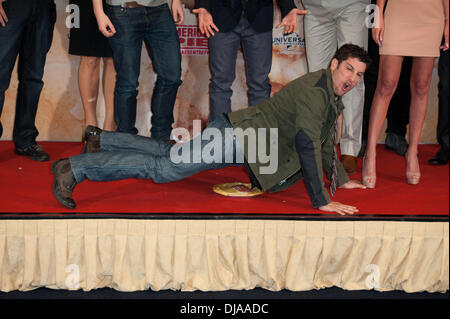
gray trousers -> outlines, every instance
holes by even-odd
[[[309,72],[313,72],[328,67],[337,49],[344,44],[351,43],[367,49],[368,45],[368,30],[365,23],[368,15],[365,11],[371,0],[302,0],[303,4],[308,13],[305,17],[304,23],[305,29],[305,40],[307,57]],[[341,154],[357,156],[361,147],[362,127],[364,103],[364,82],[362,79],[355,88],[343,97],[343,102],[345,106],[343,113],[344,119],[340,144],[341,150]]]
[[[244,14],[239,23],[234,30],[227,32],[218,32],[213,36],[209,40],[211,80],[209,91],[210,97],[210,113],[209,120],[212,121],[222,114],[231,112],[231,97],[233,92],[231,88],[235,78],[236,63],[238,51],[241,46],[244,54],[247,80],[249,105],[254,107],[270,97],[271,89],[270,81],[268,76],[271,70],[272,60],[272,31],[260,33],[256,32],[250,25]]]

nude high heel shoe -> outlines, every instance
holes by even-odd
[[[362,182],[367,188],[374,189],[376,185],[376,176],[363,176],[362,178]]]
[[[407,183],[411,185],[418,185],[420,183],[421,173],[419,172],[420,173],[408,172],[407,170],[406,175]]]
[[[374,189],[376,185],[376,175],[363,175],[362,178],[362,182],[367,188]],[[364,172],[365,162],[365,156],[363,159],[363,170]]]
[[[421,173],[419,172],[413,172],[406,170],[406,179],[408,184],[413,185],[417,185],[420,183]],[[405,157],[406,161],[408,161],[408,155],[406,152]]]

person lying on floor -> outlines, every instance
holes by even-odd
[[[340,98],[358,84],[371,61],[365,50],[352,44],[347,44],[338,49],[328,68],[305,75],[293,81],[271,98],[256,106],[219,116],[198,136],[186,143],[174,145],[154,139],[125,133],[107,132],[95,127],[88,127],[86,131],[86,144],[82,154],[54,162],[51,169],[54,175],[53,193],[57,200],[70,209],[77,207],[71,195],[76,185],[87,179],[94,181],[110,181],[130,178],[151,179],[156,183],[166,183],[181,180],[204,170],[220,169],[232,165],[245,165],[253,186],[269,192],[282,191],[304,178],[307,190],[314,207],[326,212],[335,212],[343,215],[358,212],[356,207],[331,201],[323,181],[323,169],[330,182],[330,191],[333,196],[337,187],[346,189],[365,188],[359,181],[349,179],[336,154],[337,119],[344,107]]]

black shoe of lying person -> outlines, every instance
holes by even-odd
[[[86,128],[84,137],[85,141],[85,144],[82,151],[82,154],[87,153],[94,153],[101,152],[100,140],[100,136],[103,131],[99,128],[90,125]]]
[[[53,193],[56,199],[63,205],[68,208],[73,209],[76,207],[76,204],[72,198],[72,194],[74,189],[77,184],[71,168],[70,162],[67,158],[65,159],[61,159],[53,163],[52,164],[52,173],[54,174]]]

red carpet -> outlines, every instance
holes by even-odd
[[[50,162],[38,163],[14,154],[12,142],[0,142],[0,217],[20,213],[50,213],[93,214],[128,213],[151,214],[174,213],[184,214],[191,213],[218,214],[261,214],[276,215],[280,214],[299,215],[322,214],[319,210],[313,209],[306,191],[303,181],[283,192],[267,194],[251,199],[236,199],[223,197],[212,192],[213,184],[237,181],[249,181],[243,168],[230,167],[222,170],[204,172],[185,180],[168,184],[156,184],[149,180],[140,180],[132,179],[120,181],[99,183],[87,181],[77,186],[74,193],[74,198],[78,205],[77,210],[69,210],[60,205],[52,195],[53,176],[50,171]],[[377,188],[373,190],[338,190],[333,200],[359,207],[359,216],[370,215],[416,215],[449,216],[449,166],[437,167],[429,165],[427,161],[438,149],[438,145],[420,145],[420,156],[422,180],[416,187],[406,184],[404,158],[385,150],[381,144],[378,150],[378,165]],[[80,153],[81,143],[44,142],[42,144],[54,160]],[[361,172],[351,175],[351,179],[361,179]]]

